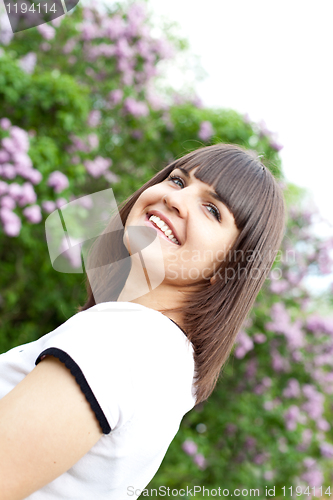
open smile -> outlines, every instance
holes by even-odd
[[[149,220],[149,218],[152,215],[146,214],[145,220],[145,224],[150,227],[152,227],[156,230],[158,231],[158,232],[162,237],[163,238],[172,244],[177,245],[179,246],[180,244],[174,241],[167,236],[165,234],[153,221]]]

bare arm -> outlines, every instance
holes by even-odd
[[[21,500],[44,486],[68,470],[93,447],[103,434],[95,415],[71,372],[57,359],[48,355],[9,393],[0,402],[0,488],[2,500]]]

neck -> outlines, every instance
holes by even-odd
[[[153,289],[149,286],[142,269],[138,266],[133,266],[124,286],[117,300],[119,302],[131,302],[139,304],[158,311],[174,321],[183,328],[183,322],[182,318],[183,314],[180,312],[169,312],[168,309],[177,308],[181,306],[183,299],[183,295],[179,287],[163,283]]]

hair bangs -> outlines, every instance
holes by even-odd
[[[225,205],[233,215],[238,229],[243,229],[251,219],[257,219],[261,210],[264,210],[269,188],[269,180],[267,175],[266,168],[261,162],[254,158],[240,148],[228,145],[220,144],[197,150],[187,155],[174,163],[174,168],[182,167],[188,172],[196,168],[195,178],[213,187]],[[223,146],[228,146],[224,150]]]

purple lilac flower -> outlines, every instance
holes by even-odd
[[[272,139],[274,140],[271,140],[269,144],[271,148],[277,151],[278,152],[283,149],[284,146],[279,143],[276,139]]]
[[[298,285],[302,277],[299,272],[292,271],[288,271],[286,274],[287,280],[288,280],[290,284],[295,286]]]
[[[103,20],[102,24],[103,32],[104,30],[104,35],[112,40],[115,40],[119,38],[125,33],[126,29],[126,25],[124,21],[120,15],[116,14],[116,15],[112,16],[112,18],[107,17]]]
[[[142,23],[146,18],[146,7],[144,3],[142,2],[136,2],[131,5],[127,12],[127,18],[129,22]]]
[[[307,412],[310,417],[314,420],[317,420],[322,417],[322,414],[324,410],[324,400],[325,398],[323,394],[319,393],[313,385],[309,384],[305,384],[303,387],[303,393],[308,399],[308,401],[302,405],[302,409]]]
[[[195,95],[191,100],[192,104],[196,107],[200,109],[201,108],[203,108],[203,102],[201,98],[197,95]]]
[[[27,53],[25,56],[18,60],[18,62],[22,70],[29,74],[32,74],[34,70],[37,61],[37,57],[36,53],[32,52]]]
[[[162,98],[155,93],[152,89],[148,89],[146,95],[146,97],[149,103],[150,107],[154,110],[168,109],[167,108],[167,104],[163,102]]]
[[[31,183],[27,182],[26,182],[21,186],[20,187],[20,191],[17,196],[18,200],[20,206],[22,206],[35,203],[37,199],[37,196]]]
[[[4,45],[8,45],[11,41],[14,35],[8,18],[5,12],[0,17],[0,43]]]
[[[140,102],[130,97],[129,97],[125,99],[124,104],[124,109],[127,113],[131,114],[136,117],[146,116],[149,114],[149,110],[145,102]]]
[[[37,26],[37,29],[44,39],[49,40],[53,39],[55,35],[56,31],[53,27],[48,24],[42,24]]]
[[[276,294],[280,294],[285,292],[289,287],[289,285],[287,281],[282,279],[278,279],[280,280],[271,281],[270,288],[271,291]]]
[[[265,342],[266,342],[267,338],[265,334],[261,333],[257,333],[253,335],[253,339],[255,343],[261,344]]]
[[[139,55],[147,60],[151,60],[150,59],[154,60],[155,58],[151,51],[150,45],[149,44],[147,40],[141,39],[136,43],[136,48],[137,52]]]
[[[89,51],[87,55],[89,61],[94,62],[97,58],[101,56],[108,57],[108,58],[113,57],[116,53],[116,47],[113,45],[109,45],[105,43],[99,43],[101,44],[89,47]],[[106,76],[104,74],[100,73],[100,79],[102,79]],[[96,75],[95,71],[93,75]]]
[[[2,139],[2,146],[7,152],[11,154],[15,152],[17,148],[17,147],[14,141],[11,137],[6,137]]]
[[[323,483],[324,479],[323,474],[319,469],[311,468],[303,474],[301,475],[301,479],[305,481],[308,486],[312,487],[320,487]]]
[[[257,360],[254,358],[253,358],[249,360],[247,364],[246,371],[245,373],[247,378],[252,379],[254,378],[257,372],[258,364]]]
[[[12,237],[16,236],[20,233],[21,227],[21,221],[19,217],[13,212],[9,209],[5,207],[0,209],[0,217],[4,227],[4,231],[7,235]]]
[[[315,459],[311,457],[305,457],[307,458],[303,459],[303,463],[306,468],[310,469],[316,466],[316,464],[317,464]]]
[[[306,417],[300,412],[299,408],[295,405],[291,405],[287,411],[284,414],[286,428],[290,431],[292,431],[296,429],[297,425],[297,423],[305,423],[306,421]]]
[[[116,49],[114,45],[109,45],[105,43],[102,43],[98,45],[99,51],[99,55],[102,56],[109,58],[113,57],[115,55]],[[107,72],[103,71],[100,71],[102,72],[97,73],[96,78],[101,81],[106,78]]]
[[[246,332],[242,330],[240,330],[237,336],[236,340],[237,346],[234,352],[235,357],[239,359],[243,359],[247,352],[248,352],[253,349],[254,345],[252,339],[248,336]]]
[[[273,368],[277,373],[284,372],[286,373],[290,371],[290,364],[287,358],[282,357],[280,353],[275,349],[271,349],[272,365]]]
[[[11,123],[9,119],[7,118],[4,118],[0,119],[0,127],[4,130],[9,130],[10,126],[11,128]]]
[[[47,200],[42,203],[42,207],[45,212],[49,213],[53,212],[56,208],[56,206],[55,202]]]
[[[89,115],[88,117],[87,124],[91,127],[95,127],[99,125],[101,117],[101,112],[98,110],[92,110]]]
[[[53,19],[51,22],[53,26],[58,27],[59,27],[61,23],[64,18],[65,14],[62,14],[64,15],[58,17],[58,18]]]
[[[326,420],[323,418],[319,418],[317,421],[317,429],[318,429],[325,432],[329,431],[331,427],[327,420]]]
[[[62,172],[58,171],[53,171],[50,175],[47,182],[48,186],[52,187],[56,193],[60,193],[61,192],[69,186],[69,182],[67,177]]]
[[[73,145],[69,146],[68,151],[69,153],[73,153],[77,151],[81,151],[84,152],[89,153],[89,148],[84,142],[82,139],[74,135],[71,135],[70,138],[72,142],[72,144]]]
[[[136,139],[138,140],[142,139],[143,135],[143,132],[141,130],[137,129],[136,129],[132,131],[131,136]]]
[[[243,116],[243,120],[245,124],[251,124],[252,122],[248,113],[245,113]]]
[[[311,442],[313,434],[313,431],[310,429],[304,429],[302,433],[302,439],[301,443],[297,446],[297,450],[303,452],[307,450]]]
[[[182,445],[182,448],[185,453],[189,455],[194,455],[197,451],[197,447],[196,443],[191,440],[185,440]]]
[[[10,196],[7,195],[0,198],[0,203],[1,207],[5,207],[11,210],[15,209],[16,207],[16,203],[14,199]]]
[[[90,41],[100,36],[100,33],[99,26],[90,22],[82,22],[80,26],[81,36],[82,40],[86,41]]]
[[[237,427],[236,425],[232,423],[228,423],[226,426],[226,434],[230,436],[234,435],[235,431],[236,433]]]
[[[51,45],[47,42],[42,42],[40,45],[40,49],[44,51],[49,51],[51,49]]]
[[[0,165],[0,175],[1,175],[6,179],[12,179],[16,177],[16,172],[14,166],[9,163],[4,163],[6,164]]]
[[[265,480],[270,481],[274,479],[275,475],[275,471],[265,471],[263,475]]]
[[[87,209],[91,209],[94,205],[92,197],[90,195],[86,195],[79,198],[77,198],[78,203],[83,207]]]
[[[3,150],[0,150],[0,163],[5,163],[9,161],[10,159],[10,155],[7,151]]]
[[[8,185],[7,186],[7,192],[16,200],[14,201],[19,201],[19,199],[22,193],[22,186],[19,184],[14,182]]]
[[[270,377],[264,377],[261,382],[261,383],[256,386],[254,390],[255,393],[258,394],[262,394],[272,385],[272,381]]]
[[[37,205],[27,206],[23,211],[23,213],[29,222],[35,224],[39,223],[42,219],[41,211],[39,206]]]
[[[205,457],[201,454],[199,453],[200,454],[196,454],[193,459],[194,463],[202,470],[206,468],[206,461]]]
[[[42,174],[36,169],[30,169],[26,171],[24,177],[28,180],[34,184],[38,184],[41,182],[42,178]],[[23,176],[22,173],[21,175]]]
[[[65,54],[69,54],[75,47],[77,43],[77,39],[73,37],[74,38],[69,39],[66,43],[63,48],[63,53]]]
[[[253,436],[248,436],[245,441],[244,445],[244,449],[248,451],[250,451],[254,450],[257,442],[256,438],[252,437]]]
[[[115,45],[116,49],[116,56],[119,58],[130,59],[132,58],[134,54],[134,50],[128,43],[126,38],[119,38],[116,43]]]
[[[214,130],[211,123],[208,121],[202,121],[200,125],[200,129],[198,133],[198,137],[202,140],[206,142],[207,141],[211,138],[214,133]]]
[[[98,134],[91,133],[93,134],[89,134],[87,138],[89,146],[90,146],[91,150],[92,150],[96,149],[99,145],[99,139],[97,135]]]
[[[264,452],[256,455],[253,460],[255,464],[260,465],[266,462],[269,457],[269,453],[265,452]]]
[[[271,312],[273,322],[267,322],[265,326],[268,330],[285,335],[288,345],[291,350],[295,350],[296,348],[303,347],[304,343],[304,335],[301,329],[301,320],[295,321],[293,325],[290,322],[290,316],[283,303],[278,302],[272,305]]]
[[[318,263],[321,274],[329,274],[332,272],[333,266],[333,261],[332,257],[330,253],[333,248],[333,239],[329,239],[326,241],[324,241],[320,243],[319,250]]]
[[[287,398],[298,398],[300,395],[301,394],[300,387],[298,380],[292,378],[290,379],[289,379],[287,387],[283,390],[283,396]]]
[[[307,318],[307,322],[306,325],[308,329],[309,330],[315,333],[323,333],[331,335],[333,335],[333,317],[324,317],[314,314]]]
[[[173,57],[175,53],[175,49],[173,45],[165,38],[157,38],[159,39],[155,39],[152,43],[152,50],[158,54],[161,59],[168,59]]]
[[[69,249],[68,243],[66,237],[64,237],[61,242],[60,247],[60,251],[68,260],[73,268],[77,268],[81,267],[82,264],[81,259],[81,246],[79,245],[80,241],[74,238],[71,238],[71,243],[72,247],[70,248]]]
[[[111,159],[107,159],[100,156],[98,156],[92,161],[88,160],[84,161],[84,164],[88,173],[94,177],[96,178],[101,176],[112,164],[112,160]]]
[[[272,133],[268,128],[266,122],[263,120],[262,120],[258,123],[260,130],[260,136],[262,137],[266,136],[269,137],[273,134]]]
[[[8,184],[5,182],[1,180],[0,181],[0,196],[7,193],[8,189]]]
[[[333,458],[333,445],[324,441],[320,445],[320,450],[323,457],[331,459]]]
[[[82,8],[83,15],[83,19],[90,21],[94,21],[94,15],[90,7],[84,6]]]
[[[33,166],[31,159],[25,152],[16,152],[12,154],[12,161],[14,162],[17,174],[20,175],[24,175],[24,173],[28,170],[30,170]]]
[[[55,203],[56,203],[56,208],[60,209],[63,206],[67,204],[67,200],[64,198],[58,198]]]
[[[125,85],[129,86],[133,84],[134,78],[135,73],[133,69],[128,65],[127,60],[124,60],[126,66],[127,67],[123,69],[122,70],[121,65],[122,60],[118,60],[118,69],[119,71],[123,71],[122,82]],[[144,104],[146,107],[145,103]]]

